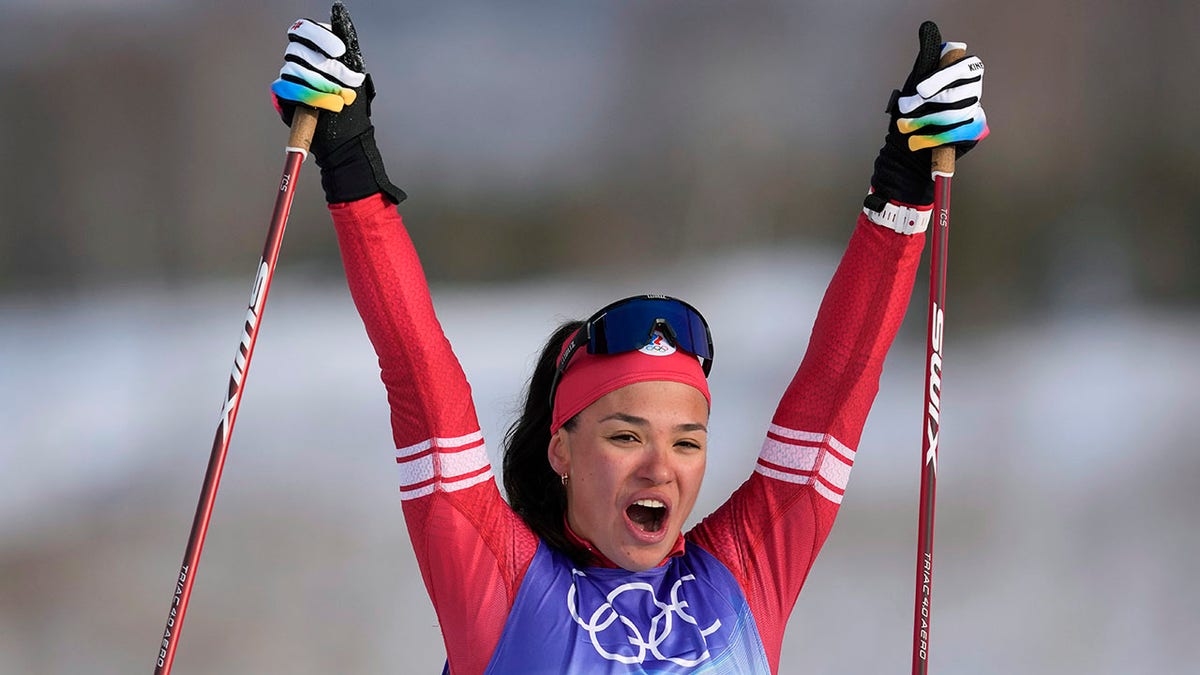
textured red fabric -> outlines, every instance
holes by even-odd
[[[805,439],[785,438],[786,444],[768,436],[755,473],[727,501],[686,536],[712,553],[740,579],[757,623],[773,672],[778,672],[783,635],[792,608],[817,555],[832,526],[839,504],[822,495],[845,490],[822,482],[825,467],[847,463],[845,447],[856,448],[876,392],[885,357],[907,309],[925,235],[903,236],[874,224],[860,214],[853,236],[821,303],[805,356],[774,414],[772,431],[801,430],[809,434]],[[794,482],[766,477],[764,462],[769,445],[799,454],[812,451],[812,470],[808,483],[797,469]]]
[[[435,316],[422,267],[394,205],[377,195],[353,203],[330,205],[350,291],[377,354],[391,410],[393,434],[397,448],[410,448],[435,439],[454,439],[478,433],[479,426],[465,376]],[[452,491],[437,488],[427,496],[402,500],[405,519],[424,582],[436,611],[453,673],[482,673],[498,641],[521,580],[537,548],[537,539],[504,502],[493,479],[468,488]],[[444,488],[439,473],[435,469],[435,487]]]
[[[501,498],[488,464],[466,379],[436,319],[419,261],[394,206],[377,196],[331,207],[350,289],[380,361],[381,373],[391,406],[404,513],[423,579],[439,617],[452,674],[482,674],[497,644],[518,589],[538,544],[537,540]],[[848,247],[821,304],[803,361],[779,404],[751,477],[716,511],[686,535],[688,541],[705,548],[734,573],[750,603],[773,672],[778,672],[784,628],[794,603],[837,513],[865,420],[876,393],[883,361],[907,307],[924,237],[901,235],[873,224],[860,215]]]

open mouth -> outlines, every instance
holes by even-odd
[[[664,503],[656,499],[638,499],[625,510],[630,521],[643,532],[650,533],[659,533],[665,526],[668,509]]]

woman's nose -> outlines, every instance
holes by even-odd
[[[673,470],[670,464],[670,447],[660,443],[651,443],[645,450],[645,454],[639,468],[639,476],[655,485],[667,483],[672,479]]]

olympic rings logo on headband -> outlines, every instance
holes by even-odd
[[[587,619],[582,618],[577,607],[577,580],[573,579],[567,594],[567,607],[574,621],[589,634],[592,645],[603,658],[627,664],[642,664],[652,655],[653,659],[687,667],[696,666],[710,657],[706,638],[721,627],[720,619],[715,620],[706,628],[701,628],[696,618],[687,613],[688,602],[678,597],[684,581],[695,581],[694,575],[686,575],[677,580],[671,588],[669,603],[659,600],[650,584],[639,582],[626,583],[616,587],[608,593],[603,603],[593,611]],[[644,623],[649,613],[648,599],[658,611],[649,620],[649,627],[644,632],[638,625],[638,618]],[[588,577],[583,571],[572,570],[573,577]],[[664,654],[664,649],[675,652],[671,655]],[[645,591],[649,597],[642,595],[637,591]],[[698,653],[696,658],[685,657]]]

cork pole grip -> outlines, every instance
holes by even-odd
[[[956,152],[954,146],[944,146],[932,149],[932,170],[933,174],[941,173],[947,175],[954,175]],[[945,67],[962,58],[967,54],[961,49],[954,49],[944,54],[939,63],[939,67]]]
[[[298,105],[295,110],[291,126],[291,131],[288,143],[288,148],[295,148],[307,153],[310,147],[315,130],[318,116],[318,110],[306,106]],[[951,153],[951,162],[953,159],[953,153]]]

